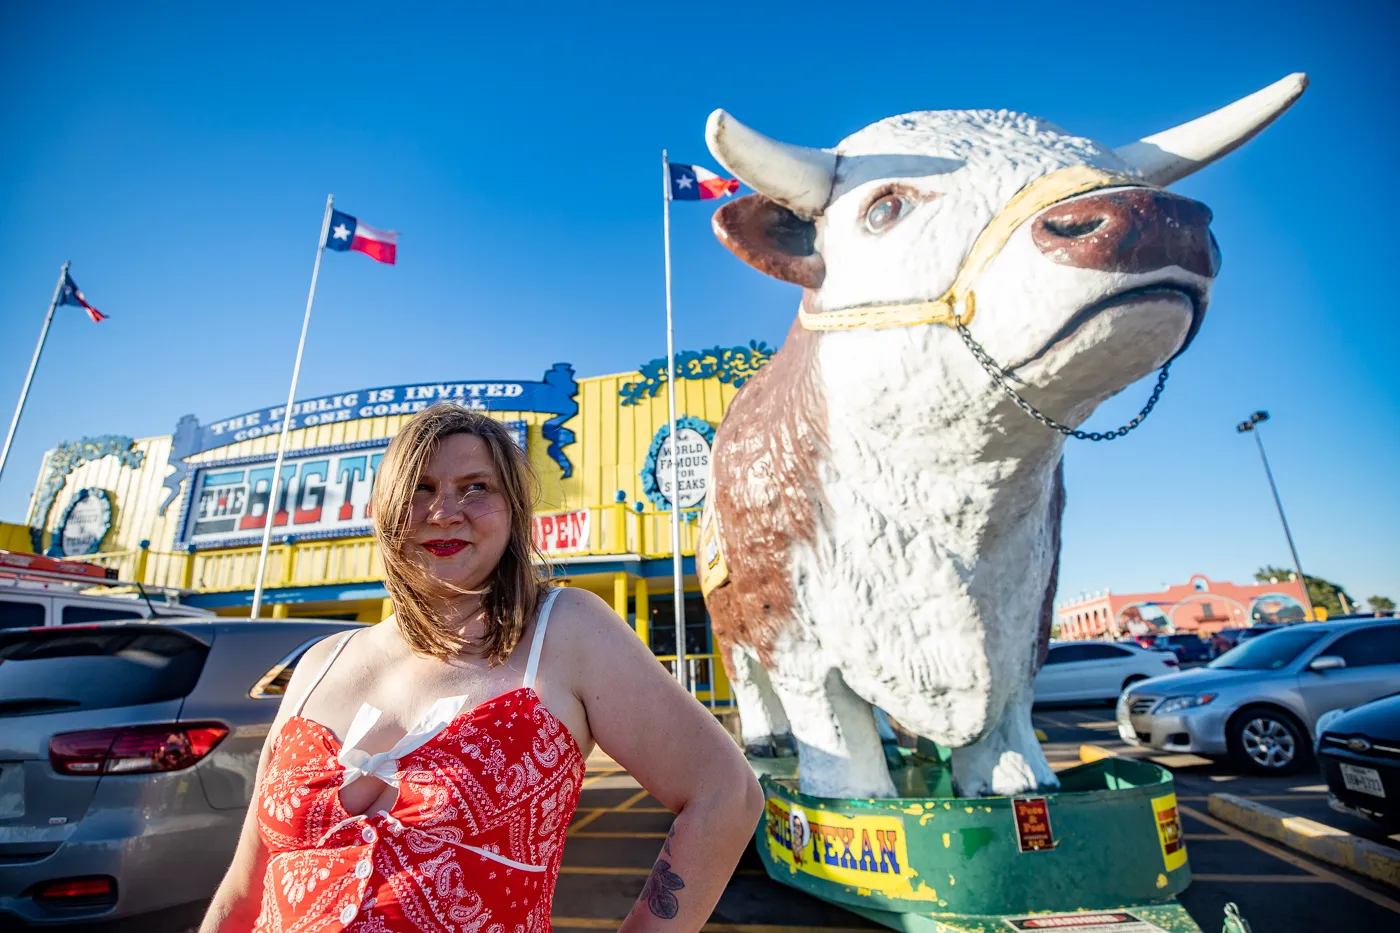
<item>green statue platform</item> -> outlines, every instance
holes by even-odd
[[[1189,885],[1191,876],[1170,772],[1147,762],[1109,758],[1060,772],[1060,790],[1040,796],[965,798],[953,796],[950,772],[940,750],[927,757],[889,749],[893,777],[901,797],[882,799],[813,798],[798,790],[795,758],[751,759],[767,798],[765,816],[757,831],[758,851],[771,878],[894,929],[917,933],[983,933],[1028,930],[1194,933],[1200,929],[1173,898]]]

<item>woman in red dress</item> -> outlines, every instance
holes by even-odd
[[[637,903],[622,924],[622,930],[698,931],[709,916],[762,812],[763,796],[737,746],[709,713],[675,682],[624,622],[600,599],[581,589],[551,589],[531,559],[534,485],[529,463],[500,422],[454,405],[437,405],[409,419],[385,452],[373,494],[374,523],[395,616],[314,645],[297,666],[259,762],[254,798],[232,865],[214,897],[200,933],[458,933],[536,933],[550,930],[551,900],[589,751],[596,742],[677,817]]]

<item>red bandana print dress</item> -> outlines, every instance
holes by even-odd
[[[269,854],[261,910],[253,933],[316,933],[345,930],[361,933],[534,933],[549,931],[552,896],[562,858],[565,833],[576,807],[585,770],[585,759],[566,727],[544,707],[532,686],[554,591],[542,606],[523,686],[465,711],[465,698],[440,699],[390,751],[372,757],[355,747],[380,713],[366,703],[345,736],[344,748],[329,729],[294,712],[274,741],[258,801],[260,832]],[[340,788],[367,773],[399,788],[393,808],[360,815],[348,813],[340,802]],[[310,693],[346,643],[347,632],[303,696]]]

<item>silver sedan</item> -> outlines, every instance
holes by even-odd
[[[1116,707],[1119,734],[1128,744],[1208,756],[1232,756],[1246,766],[1263,773],[1282,774],[1296,770],[1311,758],[1312,735],[1317,718],[1329,710],[1358,705],[1395,691],[1400,683],[1400,620],[1302,624],[1285,627],[1242,643],[1202,668],[1138,683],[1125,690]]]

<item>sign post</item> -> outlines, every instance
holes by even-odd
[[[255,584],[250,616],[253,620],[259,617],[262,599],[264,575],[277,506],[281,470],[287,444],[289,429],[293,419],[295,396],[316,289],[320,266],[333,207],[333,195],[328,195],[317,250],[309,292],[285,410],[283,418],[275,464],[270,487],[270,496],[264,518],[264,530],[256,573]]]
[[[40,335],[3,447],[0,451],[0,478],[2,475],[32,382],[51,324],[67,273],[71,263],[65,262],[61,269],[52,299],[47,311]]]
[[[665,268],[667,360],[667,381],[670,435],[672,441],[671,476],[672,495],[670,503],[671,519],[671,542],[673,554],[673,579],[676,640],[676,677],[682,686],[690,690],[686,659],[683,568],[680,544],[679,489],[676,422],[675,373],[675,360],[672,306],[670,230],[671,181],[667,153],[662,150]]]

